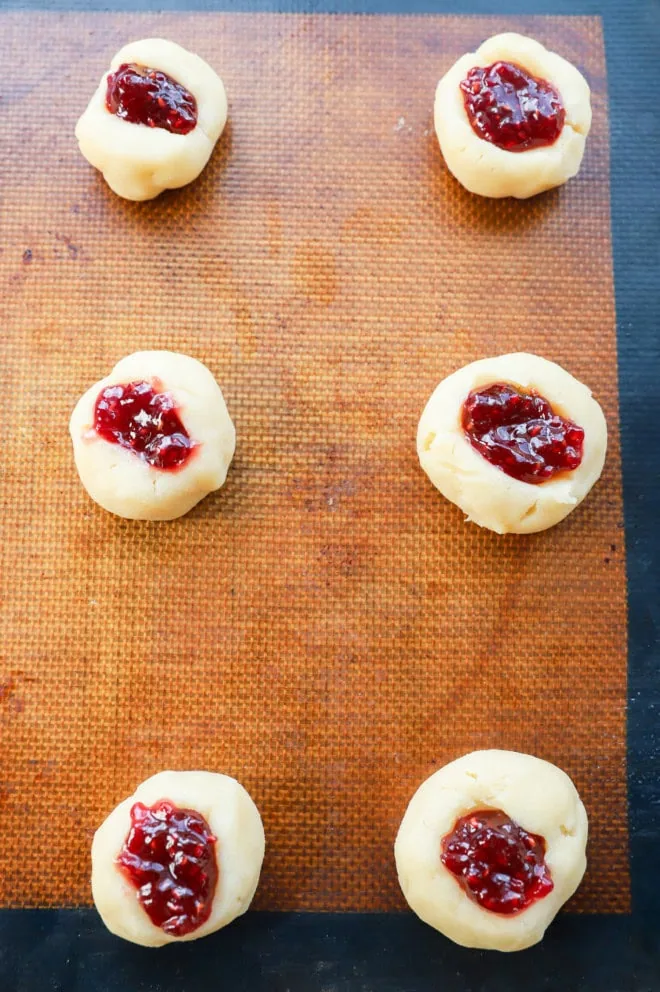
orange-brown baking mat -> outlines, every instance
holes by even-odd
[[[281,909],[389,910],[403,908],[392,859],[393,838],[410,794],[430,771],[468,749],[493,746],[521,749],[555,761],[574,777],[591,815],[590,869],[573,907],[587,912],[629,909],[625,771],[625,588],[609,206],[607,98],[601,28],[598,19],[252,15],[6,14],[0,36],[2,347],[3,452],[2,459],[0,897],[3,905],[65,905],[89,902],[89,841],[102,817],[144,777],[166,767],[216,769],[234,774],[251,790],[263,813],[269,848],[256,906]],[[419,413],[439,379],[466,361],[523,348],[558,361],[590,385],[607,412],[611,440],[604,477],[588,500],[565,523],[539,536],[501,538],[470,525],[432,487],[416,462],[415,433]],[[225,488],[178,522],[157,525],[115,519],[89,501],[75,473],[66,430],[77,396],[127,352],[154,347],[184,351],[208,363],[222,385],[239,434],[237,453]],[[593,88],[594,124],[580,178],[530,202],[489,202],[466,194],[445,171],[432,129],[433,87],[454,59],[496,31],[511,28],[532,33],[583,68]],[[174,39],[204,56],[225,77],[231,121],[200,181],[141,206],[118,200],[77,152],[73,126],[111,56],[127,40],[156,34]]]

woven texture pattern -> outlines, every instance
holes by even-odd
[[[443,763],[470,749],[492,746],[528,751],[558,763],[574,778],[590,813],[590,869],[572,906],[585,912],[629,910],[625,764],[625,586],[609,214],[607,105],[600,21],[587,18],[342,17],[281,15],[6,15],[0,21],[2,252],[3,542],[0,687],[0,904],[65,905],[89,902],[89,844],[96,825],[143,778],[163,768],[201,768],[232,773],[248,787],[263,812],[269,848],[255,906],[280,909],[402,909],[391,846],[408,799],[421,780]],[[420,411],[440,378],[474,358],[523,348],[557,361],[591,386],[609,418],[610,446],[604,477],[584,505],[559,527],[538,536],[501,538],[470,525],[431,486],[417,463],[414,438]],[[178,522],[164,525],[121,521],[92,504],[76,478],[67,431],[69,413],[81,392],[132,350],[161,347],[186,352],[208,363],[222,385],[239,437],[227,485]],[[460,54],[505,28],[528,32],[577,63],[592,84],[595,115],[582,172],[570,185],[527,202],[490,202],[468,195],[445,171],[431,125],[436,80]],[[111,57],[127,40],[154,35],[172,38],[206,58],[223,75],[230,98],[230,122],[203,177],[186,189],[139,206],[118,200],[78,153],[72,127]]]

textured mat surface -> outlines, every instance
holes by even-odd
[[[474,747],[499,746],[529,751],[559,763],[574,777],[591,815],[590,868],[573,908],[623,913],[629,908],[625,774],[625,590],[610,237],[606,85],[600,23],[588,18],[481,19],[267,15],[6,15],[0,37],[2,376],[6,436],[2,473],[3,542],[0,692],[0,899],[3,905],[67,905],[89,901],[89,842],[96,824],[142,778],[165,767],[218,769],[234,774],[251,790],[264,815],[269,849],[256,905],[266,909],[401,909],[391,851],[397,826],[411,792],[436,766]],[[607,413],[611,440],[605,475],[590,499],[561,526],[532,538],[500,538],[470,526],[434,490],[418,467],[413,438],[421,408],[440,377],[473,358],[523,348],[558,361],[591,386]],[[151,347],[185,351],[207,362],[222,384],[239,435],[227,486],[177,523],[154,525],[117,520],[91,504],[76,478],[65,427],[78,395],[128,351]],[[465,193],[445,171],[431,128],[434,84],[455,58],[491,33],[511,27],[534,35],[582,67],[593,87],[594,125],[581,175],[566,187],[526,203],[482,201]],[[169,36],[203,55],[226,79],[231,121],[200,181],[147,205],[117,200],[78,154],[71,132],[111,54],[132,37]]]

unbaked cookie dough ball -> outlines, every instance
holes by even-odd
[[[101,172],[111,189],[121,197],[136,201],[151,199],[165,189],[181,187],[195,179],[204,168],[225,125],[227,117],[227,100],[223,82],[212,68],[198,56],[167,40],[151,38],[133,42],[123,47],[116,55],[76,126],[76,137],[83,156]]]
[[[204,771],[163,771],[142,782],[131,796],[119,804],[96,831],[92,845],[92,891],[95,905],[105,925],[114,934],[140,945],[155,947],[177,941],[195,940],[222,928],[248,909],[257,886],[265,849],[264,832],[259,812],[247,791],[233,777]]]
[[[484,196],[526,198],[564,183],[579,171],[591,122],[590,90],[586,80],[572,64],[534,40],[516,33],[503,33],[486,40],[476,52],[462,56],[438,83],[434,112],[435,127],[445,163],[458,181],[471,192]]]
[[[82,482],[90,496],[105,509],[119,516],[133,519],[170,520],[185,514],[205,496],[223,485],[235,450],[235,431],[219,386],[207,367],[191,357],[164,351],[136,352],[121,360],[107,376],[88,389],[78,402],[71,416],[70,427],[76,466]]]
[[[526,754],[501,750],[487,750],[470,753],[448,764],[424,781],[409,803],[395,842],[395,858],[400,886],[410,907],[421,919],[457,943],[468,947],[505,951],[521,950],[539,942],[559,909],[576,890],[585,872],[588,825],[585,809],[570,778],[553,764]]]
[[[588,388],[555,363],[529,353],[516,353],[476,361],[447,376],[436,388],[422,413],[417,432],[417,450],[422,468],[444,496],[462,509],[468,520],[498,533],[530,533],[547,529],[565,518],[585,497],[602,473],[607,445],[607,428],[603,412]]]

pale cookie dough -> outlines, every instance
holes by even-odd
[[[111,513],[131,519],[170,520],[185,514],[205,496],[223,485],[235,450],[235,432],[220,387],[207,367],[191,357],[164,351],[134,353],[121,360],[108,376],[91,386],[78,402],[71,416],[70,429],[76,466],[84,487],[94,500]],[[196,447],[186,462],[176,470],[163,470],[149,465],[133,451],[100,437],[94,429],[95,404],[101,392],[106,386],[156,380],[173,398],[180,418]]]
[[[484,750],[465,755],[445,766],[423,782],[411,800],[401,824],[395,844],[395,858],[400,885],[410,907],[422,920],[463,946],[504,951],[521,950],[538,942],[560,908],[578,887],[586,867],[587,815],[571,779],[556,766],[530,755],[502,750]],[[441,841],[453,829],[457,820],[470,812],[487,808],[500,810],[525,830],[543,837],[546,842],[545,860],[555,886],[551,892],[515,915],[504,915],[484,909],[467,895],[455,877],[441,862]]]
[[[106,927],[113,933],[125,939],[144,946],[157,947],[167,943],[193,940],[207,935],[225,926],[248,909],[257,887],[265,849],[264,830],[258,810],[247,791],[234,779],[228,776],[204,771],[164,771],[153,776],[139,785],[133,795],[121,802],[109,815],[95,833],[92,845],[92,893],[96,907]],[[215,846],[218,871],[218,879],[210,918],[196,930],[181,937],[166,933],[152,922],[138,901],[136,889],[115,863],[131,828],[130,809],[136,801],[150,807],[164,798],[180,808],[194,810],[203,816],[217,840]]]
[[[444,159],[449,169],[460,183],[472,193],[495,198],[507,197],[526,198],[564,183],[579,171],[591,122],[590,89],[584,77],[571,63],[534,40],[516,33],[504,33],[487,39],[474,53],[468,53],[459,59],[440,81],[436,91],[434,113],[435,127]],[[562,100],[566,114],[563,129],[554,144],[516,152],[505,150],[478,136],[471,126],[464,104],[460,83],[474,67],[487,67],[498,61],[505,61],[517,64],[534,76],[543,78],[557,90]]]
[[[422,468],[444,496],[462,509],[468,520],[499,533],[531,533],[547,529],[565,518],[585,497],[601,475],[607,447],[607,427],[602,410],[588,388],[555,363],[531,354],[515,353],[473,362],[450,375],[438,385],[422,413],[417,434],[417,450]],[[585,431],[582,460],[578,468],[537,484],[519,481],[485,459],[471,444],[464,433],[461,422],[463,403],[471,391],[495,383],[507,383],[536,392],[548,400],[556,413],[581,427]]]
[[[102,172],[110,188],[121,197],[136,201],[152,199],[165,189],[181,187],[195,179],[204,168],[225,125],[227,117],[227,99],[223,82],[212,68],[199,57],[170,41],[152,38],[133,42],[123,47],[115,56],[76,126],[76,136],[81,152],[90,163]],[[197,101],[198,120],[194,129],[186,134],[175,134],[161,128],[128,122],[111,113],[106,106],[107,77],[125,63],[134,63],[164,72],[191,93]]]

